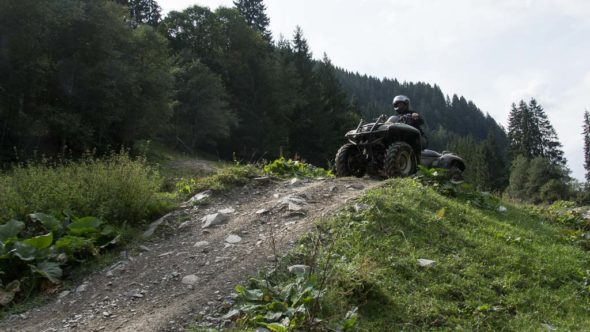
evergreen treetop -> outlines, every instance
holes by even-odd
[[[563,155],[562,145],[559,141],[556,133],[541,105],[537,103],[536,99],[531,99],[528,105],[525,101],[521,100],[517,106],[513,102],[509,117],[508,137],[512,159],[519,155],[525,156],[528,159],[539,157],[547,158],[553,165],[566,168],[566,160]]]
[[[265,39],[269,41],[272,39],[272,35],[269,29],[270,20],[266,14],[266,7],[263,2],[263,0],[238,0],[233,2],[235,6],[242,15],[246,20],[247,24],[252,27],[259,31],[263,35]]]
[[[129,13],[133,20],[132,21],[135,27],[136,26],[142,23],[147,24],[152,26],[156,26],[159,22],[161,18],[161,8],[155,0],[115,0],[116,2],[126,6],[129,8]]]

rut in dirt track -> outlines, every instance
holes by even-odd
[[[212,316],[228,305],[228,297],[236,284],[272,264],[280,256],[287,252],[300,236],[312,229],[314,222],[340,209],[345,203],[361,194],[364,190],[377,186],[382,182],[366,179],[341,178],[310,181],[278,182],[267,179],[213,198],[206,206],[186,207],[164,217],[156,235],[132,253],[122,253],[122,259],[106,269],[92,273],[81,285],[63,292],[51,303],[0,323],[0,331],[170,331],[182,330],[194,323],[197,317],[212,325],[223,323]],[[229,218],[222,224],[203,230],[201,218],[221,211]]]

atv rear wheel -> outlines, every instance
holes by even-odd
[[[384,170],[388,177],[406,177],[416,172],[416,164],[417,164],[414,152],[411,146],[404,142],[395,142],[389,146],[386,152],[384,164]]]
[[[362,153],[356,145],[348,143],[341,147],[338,151],[336,155],[335,161],[336,171],[336,176],[341,177],[349,176],[362,177],[366,173],[367,165]]]
[[[456,166],[451,166],[453,167],[450,167],[447,173],[451,181],[454,181],[459,182],[464,180],[463,176],[463,172],[460,168]]]

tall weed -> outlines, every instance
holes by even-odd
[[[163,211],[157,193],[161,184],[161,178],[157,171],[140,158],[134,160],[125,152],[118,152],[101,159],[92,156],[88,156],[78,161],[63,161],[56,163],[43,162],[34,164],[16,166],[6,174],[0,176],[0,223],[11,218],[24,219],[27,214],[43,211],[50,214],[57,214],[69,210],[79,215],[89,215],[102,218],[112,223],[135,223]]]

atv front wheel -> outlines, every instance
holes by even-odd
[[[388,177],[406,177],[416,172],[416,164],[417,164],[414,152],[411,146],[404,142],[391,143],[386,152],[384,164],[384,170]]]
[[[453,167],[450,167],[447,173],[450,180],[457,182],[463,181],[464,180],[463,176],[463,172],[460,168],[456,166],[451,166]]]
[[[338,151],[336,155],[335,161],[336,171],[336,176],[341,177],[349,176],[362,177],[366,173],[367,165],[362,153],[356,145],[348,143],[341,147]]]

